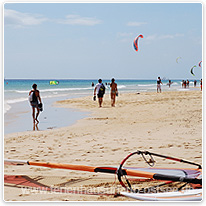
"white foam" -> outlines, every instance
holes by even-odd
[[[179,91],[189,91],[191,89],[187,89],[183,88],[184,89],[176,89]]]
[[[28,101],[28,97],[30,96],[26,96],[26,97],[12,99],[8,99],[4,101],[4,114],[8,112],[11,108],[11,104],[13,104],[21,102]],[[54,92],[53,96],[52,94],[50,95],[42,95],[41,97],[42,99],[58,97],[68,96],[68,94],[59,94]]]
[[[28,98],[19,98],[15,99],[9,99],[5,101],[5,103],[10,104],[21,102],[28,100]]]
[[[118,89],[126,88],[126,86],[124,85],[118,85]]]
[[[153,87],[157,85],[155,84],[139,84],[136,86],[142,87],[140,86],[145,87],[151,87],[152,86]]]
[[[17,98],[15,99],[9,99],[4,101],[4,114],[8,112],[11,108],[10,104],[12,104],[22,102],[27,100],[27,98]]]
[[[43,92],[55,92],[62,91],[60,92],[67,91],[75,91],[86,90],[90,90],[94,88],[91,87],[88,87],[84,88],[59,88],[45,89],[40,89],[41,94]],[[27,90],[8,90],[6,91],[21,93],[29,93],[29,91]]]
[[[12,107],[8,104],[4,102],[4,114],[10,110],[11,108]]]
[[[173,82],[172,85],[181,85],[179,83],[175,82]]]

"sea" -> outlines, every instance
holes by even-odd
[[[35,130],[45,130],[68,126],[73,124],[80,119],[87,117],[89,113],[76,110],[77,109],[71,109],[58,107],[54,106],[54,102],[62,100],[86,96],[91,96],[91,102],[92,100],[94,87],[92,84],[97,84],[97,80],[91,79],[87,80],[83,79],[50,79],[52,80],[44,79],[39,80],[29,79],[4,79],[4,134]],[[131,93],[154,92],[156,91],[156,80],[143,80],[121,79],[115,79],[118,86],[119,94],[124,93]],[[28,95],[34,83],[37,84],[37,88],[40,92],[43,104],[43,112],[41,112],[39,118],[40,122],[38,128],[34,128],[31,113],[31,108],[28,99]],[[197,87],[194,87],[194,80],[189,80],[191,85],[187,88],[182,88],[182,80],[171,80],[172,84],[169,88],[167,79],[163,80],[162,91],[175,91],[198,90],[200,83],[198,79],[197,83]],[[102,81],[106,87],[106,94],[110,94],[110,89],[109,84],[111,80],[107,79]]]

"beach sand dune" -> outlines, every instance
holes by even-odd
[[[176,157],[184,159],[201,164],[202,162],[202,93],[199,91],[173,91],[169,92],[156,93],[120,94],[117,100],[116,107],[111,107],[109,94],[105,96],[102,108],[98,108],[98,103],[92,100],[92,96],[75,99],[71,99],[58,102],[54,105],[61,107],[67,107],[91,112],[89,116],[76,122],[76,124],[67,127],[43,131],[32,131],[5,135],[4,140],[4,158],[9,159],[28,160],[45,162],[66,163],[96,166],[118,166],[123,158],[133,151],[140,150],[144,150]],[[59,170],[53,169],[28,166],[13,166],[5,165],[4,172],[7,175],[14,175],[41,176],[46,178],[51,177],[58,177],[56,182],[61,183],[61,178],[65,177],[75,180],[85,180],[84,185],[95,185],[103,182],[99,180],[102,178],[104,183],[110,184],[114,179],[113,175],[96,174],[83,172]],[[112,196],[98,196],[70,194],[41,195],[37,194],[31,194],[23,195],[21,189],[17,187],[9,187],[7,184],[4,188],[4,199],[8,201],[14,200],[19,201],[25,200],[28,201],[61,201],[80,200],[85,201],[128,200],[127,198],[121,197],[115,198]],[[157,166],[168,167],[188,167],[188,165],[180,165],[173,162],[159,160]],[[142,160],[140,166],[147,166]]]

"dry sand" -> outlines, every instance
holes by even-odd
[[[202,164],[202,92],[198,91],[172,91],[160,93],[122,94],[117,97],[116,107],[111,107],[109,96],[105,96],[102,108],[98,108],[97,102],[92,101],[92,97],[87,97],[67,100],[56,103],[57,106],[76,108],[82,110],[91,112],[89,117],[78,121],[76,124],[68,127],[44,131],[37,131],[9,134],[4,137],[4,158],[23,160],[42,161],[60,163],[66,163],[96,166],[118,166],[122,159],[130,153],[139,150],[148,150],[152,152],[168,155],[188,160]],[[5,165],[4,170],[5,175],[25,175],[43,184],[50,185],[85,186],[102,187],[108,190],[116,179],[113,175],[74,171],[52,169],[28,166],[17,166]],[[4,192],[4,200],[9,201],[130,201],[127,198],[101,195],[67,194],[42,194],[36,193],[24,194],[19,185],[5,183]],[[171,167],[177,166],[173,162],[160,161],[158,166]],[[142,167],[147,166],[142,159]],[[188,165],[180,165],[183,167],[188,167]]]

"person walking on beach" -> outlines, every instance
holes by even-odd
[[[112,78],[110,86],[111,88],[111,106],[114,107],[115,107],[115,99],[117,95],[118,97],[117,83],[116,85],[115,80],[116,79]]]
[[[103,97],[105,93],[105,87],[103,83],[102,84],[102,79],[99,79],[98,82],[95,87],[94,92],[94,97],[96,97],[96,92],[97,94],[99,106],[100,107],[102,107],[103,99]]]
[[[201,78],[200,82],[201,92],[202,90],[202,80]]]
[[[159,90],[160,94],[161,92],[161,84],[163,84],[160,77],[158,77],[157,82],[157,94]]]
[[[186,83],[186,87],[190,88],[189,87],[189,80],[187,79]]]
[[[42,103],[39,90],[37,90],[37,84],[33,84],[32,87],[33,88],[29,93],[29,98],[30,104],[32,108],[32,114],[33,120],[33,124],[37,123],[38,124],[39,122],[37,118],[38,118],[40,111],[42,108]],[[36,116],[35,113],[35,108],[37,111]]]
[[[183,84],[183,88],[187,89],[186,88],[186,80],[184,80]]]
[[[196,85],[197,81],[195,79],[194,81],[194,87],[196,87]]]

